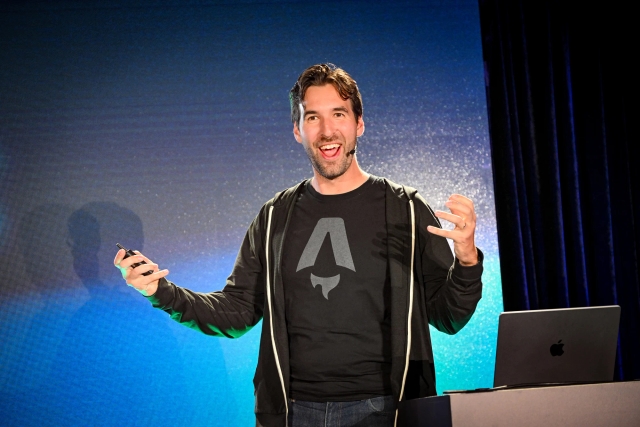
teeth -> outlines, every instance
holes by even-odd
[[[320,148],[322,150],[328,150],[333,149],[339,147],[339,144],[328,144],[330,145],[326,145]]]

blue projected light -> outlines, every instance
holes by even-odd
[[[455,337],[432,331],[438,391],[491,386],[498,318],[502,303],[477,1],[404,1],[334,2],[162,2],[106,0],[98,6],[50,2],[8,6],[10,13],[0,14],[0,145],[0,266],[3,281],[0,290],[0,403],[4,426],[253,425],[253,385],[261,323],[239,339],[215,339],[181,326],[125,285],[113,263],[117,242],[142,252],[170,272],[171,281],[203,293],[224,288],[246,229],[264,202],[282,190],[312,175],[309,160],[293,135],[287,93],[302,70],[315,63],[332,62],[348,71],[357,81],[363,96],[366,130],[358,145],[358,161],[365,171],[417,188],[434,209],[441,209],[451,193],[461,193],[474,200],[478,215],[477,244],[485,253],[484,295],[471,322]],[[359,9],[358,20],[344,11]]]

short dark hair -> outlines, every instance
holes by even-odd
[[[291,108],[291,119],[294,124],[298,124],[300,119],[300,114],[299,105],[304,99],[307,89],[311,86],[323,86],[327,84],[333,85],[343,100],[350,100],[355,115],[356,121],[363,115],[363,108],[362,99],[358,88],[356,82],[347,72],[331,63],[326,63],[312,66],[303,71],[291,90],[289,96]]]

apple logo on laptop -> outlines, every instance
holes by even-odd
[[[564,350],[563,349],[564,343],[560,343],[563,341],[559,339],[558,343],[551,345],[550,350],[551,355],[555,357],[556,356],[560,356],[564,354]]]

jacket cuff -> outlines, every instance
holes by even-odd
[[[483,270],[483,265],[484,255],[482,251],[477,247],[478,259],[478,263],[472,266],[463,266],[456,257],[455,259],[452,274],[456,279],[460,283],[467,285],[474,283],[481,279],[482,274]]]
[[[153,295],[144,297],[155,307],[164,306],[172,299],[173,295],[172,288],[173,284],[164,278],[160,278],[158,283],[158,287],[156,291]]]

